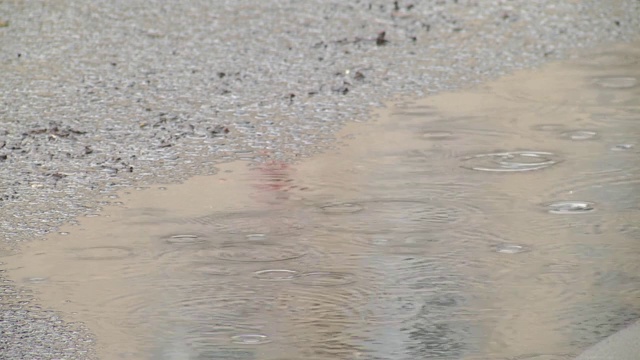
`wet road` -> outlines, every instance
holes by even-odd
[[[218,1],[192,0],[176,2],[124,0],[120,1],[0,1],[0,179],[0,257],[18,252],[22,244],[42,239],[63,224],[77,223],[76,216],[95,215],[112,200],[102,198],[125,188],[182,181],[196,175],[214,174],[219,163],[243,159],[253,161],[294,160],[335,147],[335,133],[349,122],[367,120],[369,109],[398,94],[418,95],[453,90],[554,59],[581,55],[577,50],[609,42],[632,41],[640,32],[640,3],[633,0],[531,1],[513,0],[393,2],[385,0],[349,3],[320,0],[294,1]],[[46,305],[20,279],[15,284],[3,276],[9,266],[0,260],[0,359],[92,359],[94,337],[83,324],[71,322],[58,311],[58,304]]]
[[[638,139],[640,112],[640,56],[637,44],[594,51],[589,57],[517,73],[470,90],[420,99],[389,102],[370,123],[347,126],[339,135],[339,144],[334,150],[294,164],[237,162],[221,166],[217,176],[193,178],[180,185],[157,185],[105,198],[111,205],[45,241],[29,243],[15,256],[6,258],[11,279],[36,292],[43,303],[84,324],[97,335],[99,356],[111,359],[276,359],[305,357],[311,359],[570,359],[592,344],[640,318],[638,178]]]

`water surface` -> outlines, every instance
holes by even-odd
[[[638,138],[640,126],[640,53],[630,46],[595,52],[591,58],[548,66],[540,70],[521,72],[476,89],[417,100],[397,101],[375,114],[375,121],[346,127],[335,150],[297,164],[268,163],[257,165],[238,163],[223,165],[216,176],[194,178],[181,185],[165,185],[124,192],[100,213],[64,227],[60,234],[25,246],[21,253],[7,259],[11,278],[38,292],[43,305],[60,311],[68,318],[86,323],[98,338],[99,349],[104,359],[539,359],[568,359],[586,347],[640,317],[640,238]]]

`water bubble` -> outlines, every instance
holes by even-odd
[[[562,137],[577,141],[588,140],[593,139],[597,137],[597,132],[593,131],[583,130],[575,130],[573,131],[568,131],[561,134]]]
[[[337,204],[332,204],[321,206],[322,211],[328,214],[346,214],[360,212],[365,208],[361,204],[355,203],[335,203]]]
[[[297,276],[298,272],[293,270],[279,269],[269,269],[267,270],[255,271],[254,275],[257,279],[269,281],[284,281],[293,280]]]
[[[126,247],[108,246],[102,247],[93,247],[75,250],[76,254],[76,258],[80,260],[117,260],[124,259],[135,256],[135,255],[132,249]]]
[[[59,232],[59,235],[65,236],[70,234],[69,232],[61,231],[63,232]]]
[[[580,214],[595,211],[595,204],[591,202],[579,201],[560,201],[552,203],[546,205],[549,213],[556,214]]]
[[[312,272],[304,273],[298,276],[294,281],[294,283],[302,285],[313,286],[337,286],[350,284],[355,282],[355,275],[350,273],[340,272],[329,272],[319,271],[317,272]]]
[[[463,158],[462,159],[465,163],[464,168],[480,171],[495,172],[520,172],[538,170],[546,168],[559,163],[560,159],[554,154],[549,152],[531,151],[513,151],[511,152],[506,152],[479,154]]]
[[[247,345],[256,345],[265,344],[271,342],[268,336],[259,334],[243,334],[239,335],[233,336],[231,338],[232,343]]]
[[[634,77],[621,76],[623,77],[604,77],[596,80],[595,83],[599,86],[606,88],[621,89],[631,88],[637,85],[638,80]]]
[[[512,244],[501,244],[496,247],[496,251],[499,253],[508,254],[516,254],[526,252],[530,250],[526,247],[522,245]]]

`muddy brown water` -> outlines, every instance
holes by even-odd
[[[103,359],[477,359],[565,359],[640,317],[640,220],[638,186],[640,182],[640,47],[638,43],[595,53],[591,57],[515,74],[472,90],[416,100],[394,100],[375,114],[375,121],[346,127],[335,150],[297,164],[268,163],[259,165],[237,163],[222,165],[217,176],[197,177],[179,185],[165,185],[124,192],[103,211],[62,228],[60,234],[24,245],[20,253],[4,259],[11,278],[38,293],[42,305],[60,311],[66,318],[83,322],[97,335],[99,351]]]

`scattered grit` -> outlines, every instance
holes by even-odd
[[[1,254],[14,250],[20,242],[44,235],[79,215],[99,211],[104,196],[124,187],[179,181],[193,175],[214,173],[216,163],[238,159],[291,161],[333,146],[335,132],[348,121],[366,121],[368,109],[395,95],[417,95],[461,88],[519,69],[575,54],[575,50],[610,42],[630,41],[640,33],[640,0],[536,0],[427,0],[421,1],[339,0],[226,0],[144,1],[140,0],[62,1],[0,1],[0,203]],[[31,293],[5,280],[0,284],[0,359],[94,359],[92,335],[79,324],[66,323],[50,310],[39,308]]]

